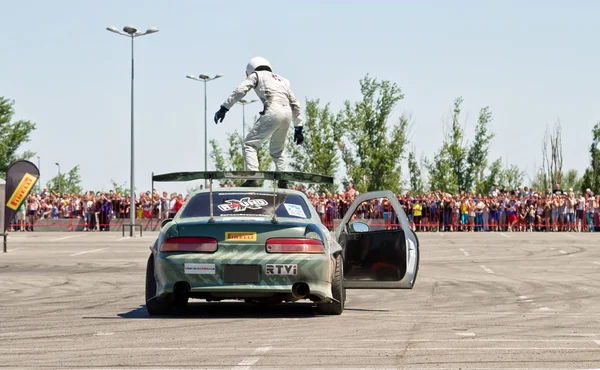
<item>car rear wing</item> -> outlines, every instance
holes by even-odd
[[[181,182],[199,180],[209,180],[210,217],[209,222],[214,222],[213,211],[213,187],[212,189],[213,180],[221,180],[225,179],[230,180],[268,180],[273,182],[273,189],[274,205],[272,222],[276,223],[277,221],[275,212],[278,205],[275,205],[277,190],[277,181],[303,182],[308,183],[317,183],[334,184],[334,177],[310,173],[295,172],[259,171],[195,171],[193,172],[175,172],[156,175],[152,172],[152,191],[154,191],[154,182]]]

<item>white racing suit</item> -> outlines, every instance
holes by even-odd
[[[264,105],[264,109],[261,116],[250,130],[244,139],[244,154],[247,171],[259,171],[257,151],[270,136],[270,154],[275,164],[276,171],[286,171],[284,150],[287,136],[292,120],[295,127],[303,126],[300,119],[300,105],[290,88],[290,84],[288,80],[270,71],[255,71],[235,89],[222,105],[228,109],[241,99],[253,88]]]

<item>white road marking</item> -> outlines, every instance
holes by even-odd
[[[462,248],[461,247],[460,251],[463,252],[464,255],[466,256],[470,256],[469,252]]]
[[[539,310],[545,311],[549,311],[551,309],[547,307],[540,307]]]
[[[484,265],[479,265],[479,267],[480,267],[488,273],[492,274],[494,273],[493,270],[492,270],[488,268]]]
[[[592,262],[595,264],[600,265],[600,262]]]
[[[558,251],[562,254],[566,254],[568,253],[562,250],[560,250]]]
[[[72,235],[63,237],[56,238],[54,239],[50,239],[50,241],[59,241],[68,239],[73,238],[80,237],[84,237],[88,235],[89,234],[80,234],[76,235]]]
[[[111,332],[107,333],[99,332],[100,333],[95,333],[94,336],[107,336],[114,335],[114,333],[109,333]]]
[[[424,352],[429,351],[547,351],[568,350],[591,351],[597,352],[599,350],[595,347],[524,347],[520,346],[518,347],[438,347],[416,348],[375,348],[379,351],[387,351],[391,352],[408,351]],[[110,350],[121,351],[132,351],[134,352],[138,350],[151,351],[208,351],[212,350],[219,351],[231,351],[231,347],[111,347]],[[280,351],[298,351],[302,352],[309,351],[334,351],[339,352],[340,350],[349,351],[370,351],[374,349],[373,347],[346,347],[342,348],[338,347],[278,347],[273,350]],[[49,348],[36,348],[29,347],[25,348],[20,348],[0,349],[0,353],[3,351],[49,351]],[[260,357],[248,357],[241,362],[251,362],[256,363],[255,359]],[[249,350],[249,348],[238,347],[237,350]],[[64,349],[57,348],[56,351],[64,351]],[[239,366],[232,369],[240,370]]]
[[[529,298],[526,296],[519,296],[519,299],[524,300]]]
[[[457,332],[454,334],[461,336],[475,336],[475,333],[469,332]]]
[[[561,235],[572,238],[576,238],[575,236],[568,234],[560,233],[560,235]]]
[[[527,300],[523,300],[520,302],[533,302],[533,300],[529,299]]]
[[[506,238],[510,238],[511,237],[501,232],[500,235]]]
[[[404,343],[435,343],[437,342],[446,343],[462,341],[459,339],[360,339],[362,340],[354,339],[340,339],[336,338],[335,341],[340,342],[354,343],[359,342],[386,342],[397,343],[395,342]],[[472,339],[471,342],[533,342],[568,342],[589,343],[590,339],[488,339],[481,338],[477,339]],[[323,341],[330,342],[331,338],[311,338],[309,342]]]
[[[250,369],[252,365],[253,365],[260,360],[260,357],[255,355],[259,355],[264,354],[268,352],[274,347],[270,346],[267,346],[269,347],[260,347],[255,349],[253,353],[254,356],[245,358],[236,366],[232,369]]]
[[[69,255],[71,256],[75,256],[83,254],[96,252],[104,250],[109,249],[108,246],[107,248],[103,248],[92,250],[80,252],[73,254]]]
[[[595,343],[599,345],[600,345],[600,340],[594,340]]]
[[[127,236],[128,237],[123,237],[116,240],[119,241],[120,241],[128,239],[132,239],[131,237]]]

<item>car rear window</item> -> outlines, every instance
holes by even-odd
[[[294,194],[284,194],[278,193],[274,198],[273,193],[263,192],[242,192],[238,193],[230,192],[213,192],[213,215],[225,217],[254,216],[269,216],[273,214],[273,210],[276,205],[276,217],[287,217],[305,219],[310,218],[310,211],[308,206],[301,196]],[[210,203],[209,197],[209,193],[200,193],[195,195],[189,200],[187,205],[182,209],[180,218],[202,217],[210,217],[209,207]]]

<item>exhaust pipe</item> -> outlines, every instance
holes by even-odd
[[[292,297],[296,300],[302,299],[306,297],[310,292],[309,286],[305,283],[297,283],[292,286]]]

